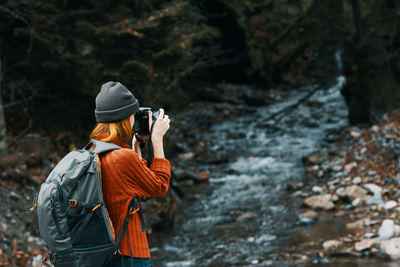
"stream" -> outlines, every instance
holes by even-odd
[[[339,90],[346,80],[343,76],[339,76],[335,85],[328,89],[319,90],[303,104],[277,122],[265,119],[288,106],[296,103],[313,88],[304,89],[301,94],[297,91],[289,92],[285,99],[278,103],[256,109],[254,113],[232,118],[214,126],[206,133],[200,133],[200,139],[208,140],[212,145],[208,148],[211,153],[229,155],[229,163],[201,166],[208,168],[212,174],[208,184],[198,186],[191,194],[189,199],[182,200],[178,208],[179,216],[173,230],[165,234],[156,234],[149,237],[153,266],[206,266],[269,265],[277,263],[277,254],[285,245],[287,236],[285,232],[292,228],[298,219],[299,207],[299,198],[291,195],[286,190],[286,185],[302,181],[306,178],[301,157],[318,149],[327,148],[337,132],[347,126],[347,109]]]
[[[304,211],[301,207],[302,198],[286,190],[288,184],[303,182],[308,183],[301,157],[317,150],[324,152],[338,140],[340,132],[348,126],[348,114],[346,105],[340,91],[347,79],[341,74],[330,88],[316,90],[312,86],[287,92],[281,100],[270,105],[256,108],[239,116],[229,116],[221,123],[217,123],[205,132],[200,131],[196,139],[208,142],[208,153],[217,158],[221,157],[228,159],[217,164],[195,163],[192,167],[211,170],[210,182],[190,187],[188,196],[178,203],[176,222],[172,230],[168,232],[154,233],[149,237],[153,265],[171,267],[200,266],[283,266],[294,265],[289,255],[296,255],[301,261],[293,262],[297,266],[385,266],[390,267],[397,266],[377,258],[363,258],[314,256],[311,260],[302,255],[305,249],[304,244],[321,242],[347,234],[342,222],[338,222],[331,214],[321,214],[319,221],[310,227],[298,226],[299,214]],[[334,54],[338,69],[342,70],[341,53],[340,49]],[[295,106],[290,113],[284,113],[272,118],[271,116],[291,106]],[[305,101],[301,101],[309,94],[313,94]]]

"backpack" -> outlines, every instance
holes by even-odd
[[[130,216],[138,211],[142,225],[142,231],[146,231],[138,197],[132,198],[122,228],[116,237],[114,230],[103,200],[100,170],[100,162],[98,154],[122,148],[112,143],[103,142],[92,139],[84,149],[70,152],[58,163],[41,186],[37,201],[38,222],[40,234],[50,249],[49,258],[55,267],[78,266],[96,267],[105,265],[119,252],[118,248],[121,237],[129,221]],[[87,150],[93,144],[93,151]]]

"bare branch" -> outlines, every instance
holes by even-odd
[[[315,94],[317,91],[321,89],[320,87],[316,87],[306,95],[299,100],[295,103],[286,107],[279,111],[273,114],[265,120],[268,120],[266,121],[273,120],[276,122],[278,122],[285,117],[285,116],[293,111],[302,104]]]

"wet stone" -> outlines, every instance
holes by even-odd
[[[360,204],[361,200],[361,198],[357,197],[357,198],[353,200],[351,204],[355,207],[356,207]]]
[[[310,226],[314,224],[315,222],[315,220],[311,218],[302,218],[294,224],[296,225],[294,226]]]
[[[334,209],[335,205],[334,204],[331,200],[332,199],[332,195],[330,194],[326,194],[324,195],[316,195],[306,198],[303,202],[303,204],[313,209],[317,209],[328,210]]]
[[[308,211],[299,215],[300,220],[302,218],[310,218],[312,219],[318,217],[318,213],[312,210],[308,210]]]
[[[358,176],[356,177],[352,180],[353,184],[357,184],[356,185],[361,183],[362,182],[362,178]]]
[[[318,163],[319,163],[320,159],[318,156],[312,155],[308,155],[310,156],[303,156],[302,158],[303,162],[307,165],[314,165]]]
[[[360,241],[356,243],[355,244],[355,249],[356,251],[360,251],[371,248],[374,244],[376,244],[375,240],[373,239],[365,239]]]
[[[395,260],[400,259],[400,238],[393,238],[391,239],[382,241],[380,245],[380,253],[384,256],[388,257],[393,260]]]
[[[324,264],[329,263],[329,259],[327,257],[322,255],[323,256],[319,255],[315,255],[312,259],[312,263],[314,264],[318,264],[320,263]]]
[[[296,183],[287,185],[287,190],[291,191],[295,191],[301,189],[304,185],[304,183],[300,182],[298,183]]]
[[[357,131],[353,130],[350,132],[350,135],[355,138],[359,138],[361,135],[361,133]]]
[[[251,213],[247,213],[240,215],[237,217],[236,217],[235,221],[238,222],[251,219],[255,217],[255,214]]]
[[[352,204],[347,204],[344,208],[345,211],[347,211],[353,210],[357,207]]]
[[[352,172],[354,168],[355,169],[357,167],[357,163],[355,162],[351,162],[353,163],[346,164],[344,167],[345,174],[346,172],[347,174]]]
[[[352,185],[348,187],[346,187],[346,188],[341,194],[342,197],[347,197],[351,200],[353,200],[357,198],[364,199],[368,196],[367,195],[368,192],[364,189],[357,185]]]
[[[370,225],[370,220],[368,219],[362,218],[364,219],[360,219],[356,221],[346,224],[346,228],[349,229],[363,229],[365,227]]]
[[[387,201],[384,205],[384,209],[389,210],[394,208],[397,207],[398,203],[396,201],[390,200],[392,201]]]
[[[394,221],[389,219],[387,219],[383,221],[381,226],[378,231],[378,236],[379,240],[383,240],[388,239],[392,237],[395,237],[400,235],[400,226],[395,224],[394,225]]]
[[[21,195],[20,195],[14,191],[11,191],[10,194],[10,198],[15,201],[18,201],[22,199]]]
[[[323,246],[323,248],[327,250],[339,248],[338,247],[343,244],[342,241],[336,240],[327,240],[329,241],[325,241],[322,246]]]
[[[186,153],[182,153],[178,155],[179,160],[183,160],[182,161],[186,160],[190,160],[194,158],[195,154],[192,152],[188,152]]]
[[[319,186],[313,186],[312,189],[312,193],[317,194],[321,194],[323,192],[323,188]]]

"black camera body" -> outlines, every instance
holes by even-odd
[[[149,127],[149,116],[148,111],[151,111],[151,108],[147,107],[140,107],[138,111],[136,112],[135,117],[135,131],[137,134],[144,135],[148,135],[150,134]],[[152,112],[152,114],[153,126],[159,114],[159,111],[154,111],[156,112]]]

